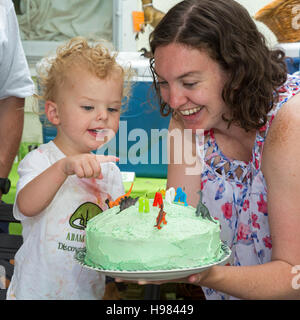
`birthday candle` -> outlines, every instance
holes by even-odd
[[[183,191],[182,190],[181,202],[183,202],[185,206],[188,206],[186,199],[187,197],[186,193]]]
[[[154,201],[153,202],[153,206],[157,206],[158,204],[158,206],[162,204],[163,200],[162,199],[162,194],[160,192],[156,192],[155,195]]]
[[[145,198],[145,207],[144,211],[145,213],[150,212],[149,201],[149,199],[147,198]]]
[[[181,187],[178,187],[176,193],[176,195],[174,201],[177,202],[183,202],[185,206],[189,206],[188,205],[186,201],[187,196],[186,194]]]
[[[172,187],[167,190],[166,191],[165,197],[165,201],[170,204],[174,201],[175,197],[175,189]]]
[[[140,213],[144,211],[144,198],[142,197],[140,197],[138,201],[139,201],[139,211]]]

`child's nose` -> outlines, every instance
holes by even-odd
[[[101,108],[98,112],[97,116],[97,120],[106,120],[108,116],[108,113],[106,108]]]

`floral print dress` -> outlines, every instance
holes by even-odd
[[[262,264],[271,261],[272,243],[269,229],[267,205],[267,190],[265,180],[261,168],[261,162],[263,145],[272,121],[285,102],[300,91],[300,77],[293,76],[289,75],[285,84],[280,88],[279,92],[280,96],[277,104],[269,114],[268,123],[257,132],[250,162],[234,160],[225,156],[219,148],[216,142],[214,135],[213,130],[205,131],[204,136],[204,168],[202,174],[202,180],[203,202],[208,208],[212,216],[220,221],[221,229],[221,240],[232,249],[232,253],[230,265],[239,266]],[[223,293],[207,288],[202,288],[207,299],[237,299]],[[196,139],[200,145],[200,139]]]

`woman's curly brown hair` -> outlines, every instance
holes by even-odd
[[[287,75],[284,52],[280,50],[270,50],[263,35],[259,32],[254,22],[244,7],[232,0],[186,0],[179,3],[170,9],[150,36],[150,47],[153,56],[157,47],[165,46],[171,43],[176,43],[206,51],[213,60],[217,62],[228,75],[228,80],[223,89],[222,96],[224,101],[231,108],[231,116],[228,120],[223,116],[224,120],[228,122],[228,127],[232,123],[236,123],[246,130],[257,129],[265,125],[267,119],[267,115],[278,99],[277,89],[286,81]],[[159,89],[155,79],[155,59],[151,58],[151,68],[154,79],[154,86],[160,98],[161,110],[161,115],[167,115],[171,112],[171,108],[161,100]]]

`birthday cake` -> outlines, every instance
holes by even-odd
[[[196,267],[217,261],[222,254],[220,236],[220,227],[219,222],[213,219],[204,218],[191,206],[178,202],[169,202],[163,201],[163,205],[156,204],[154,199],[149,199],[141,211],[141,203],[144,199],[134,199],[133,205],[120,211],[122,205],[112,207],[88,221],[86,232],[86,248],[85,263],[90,266],[107,270],[134,271],[141,270],[150,271]]]

